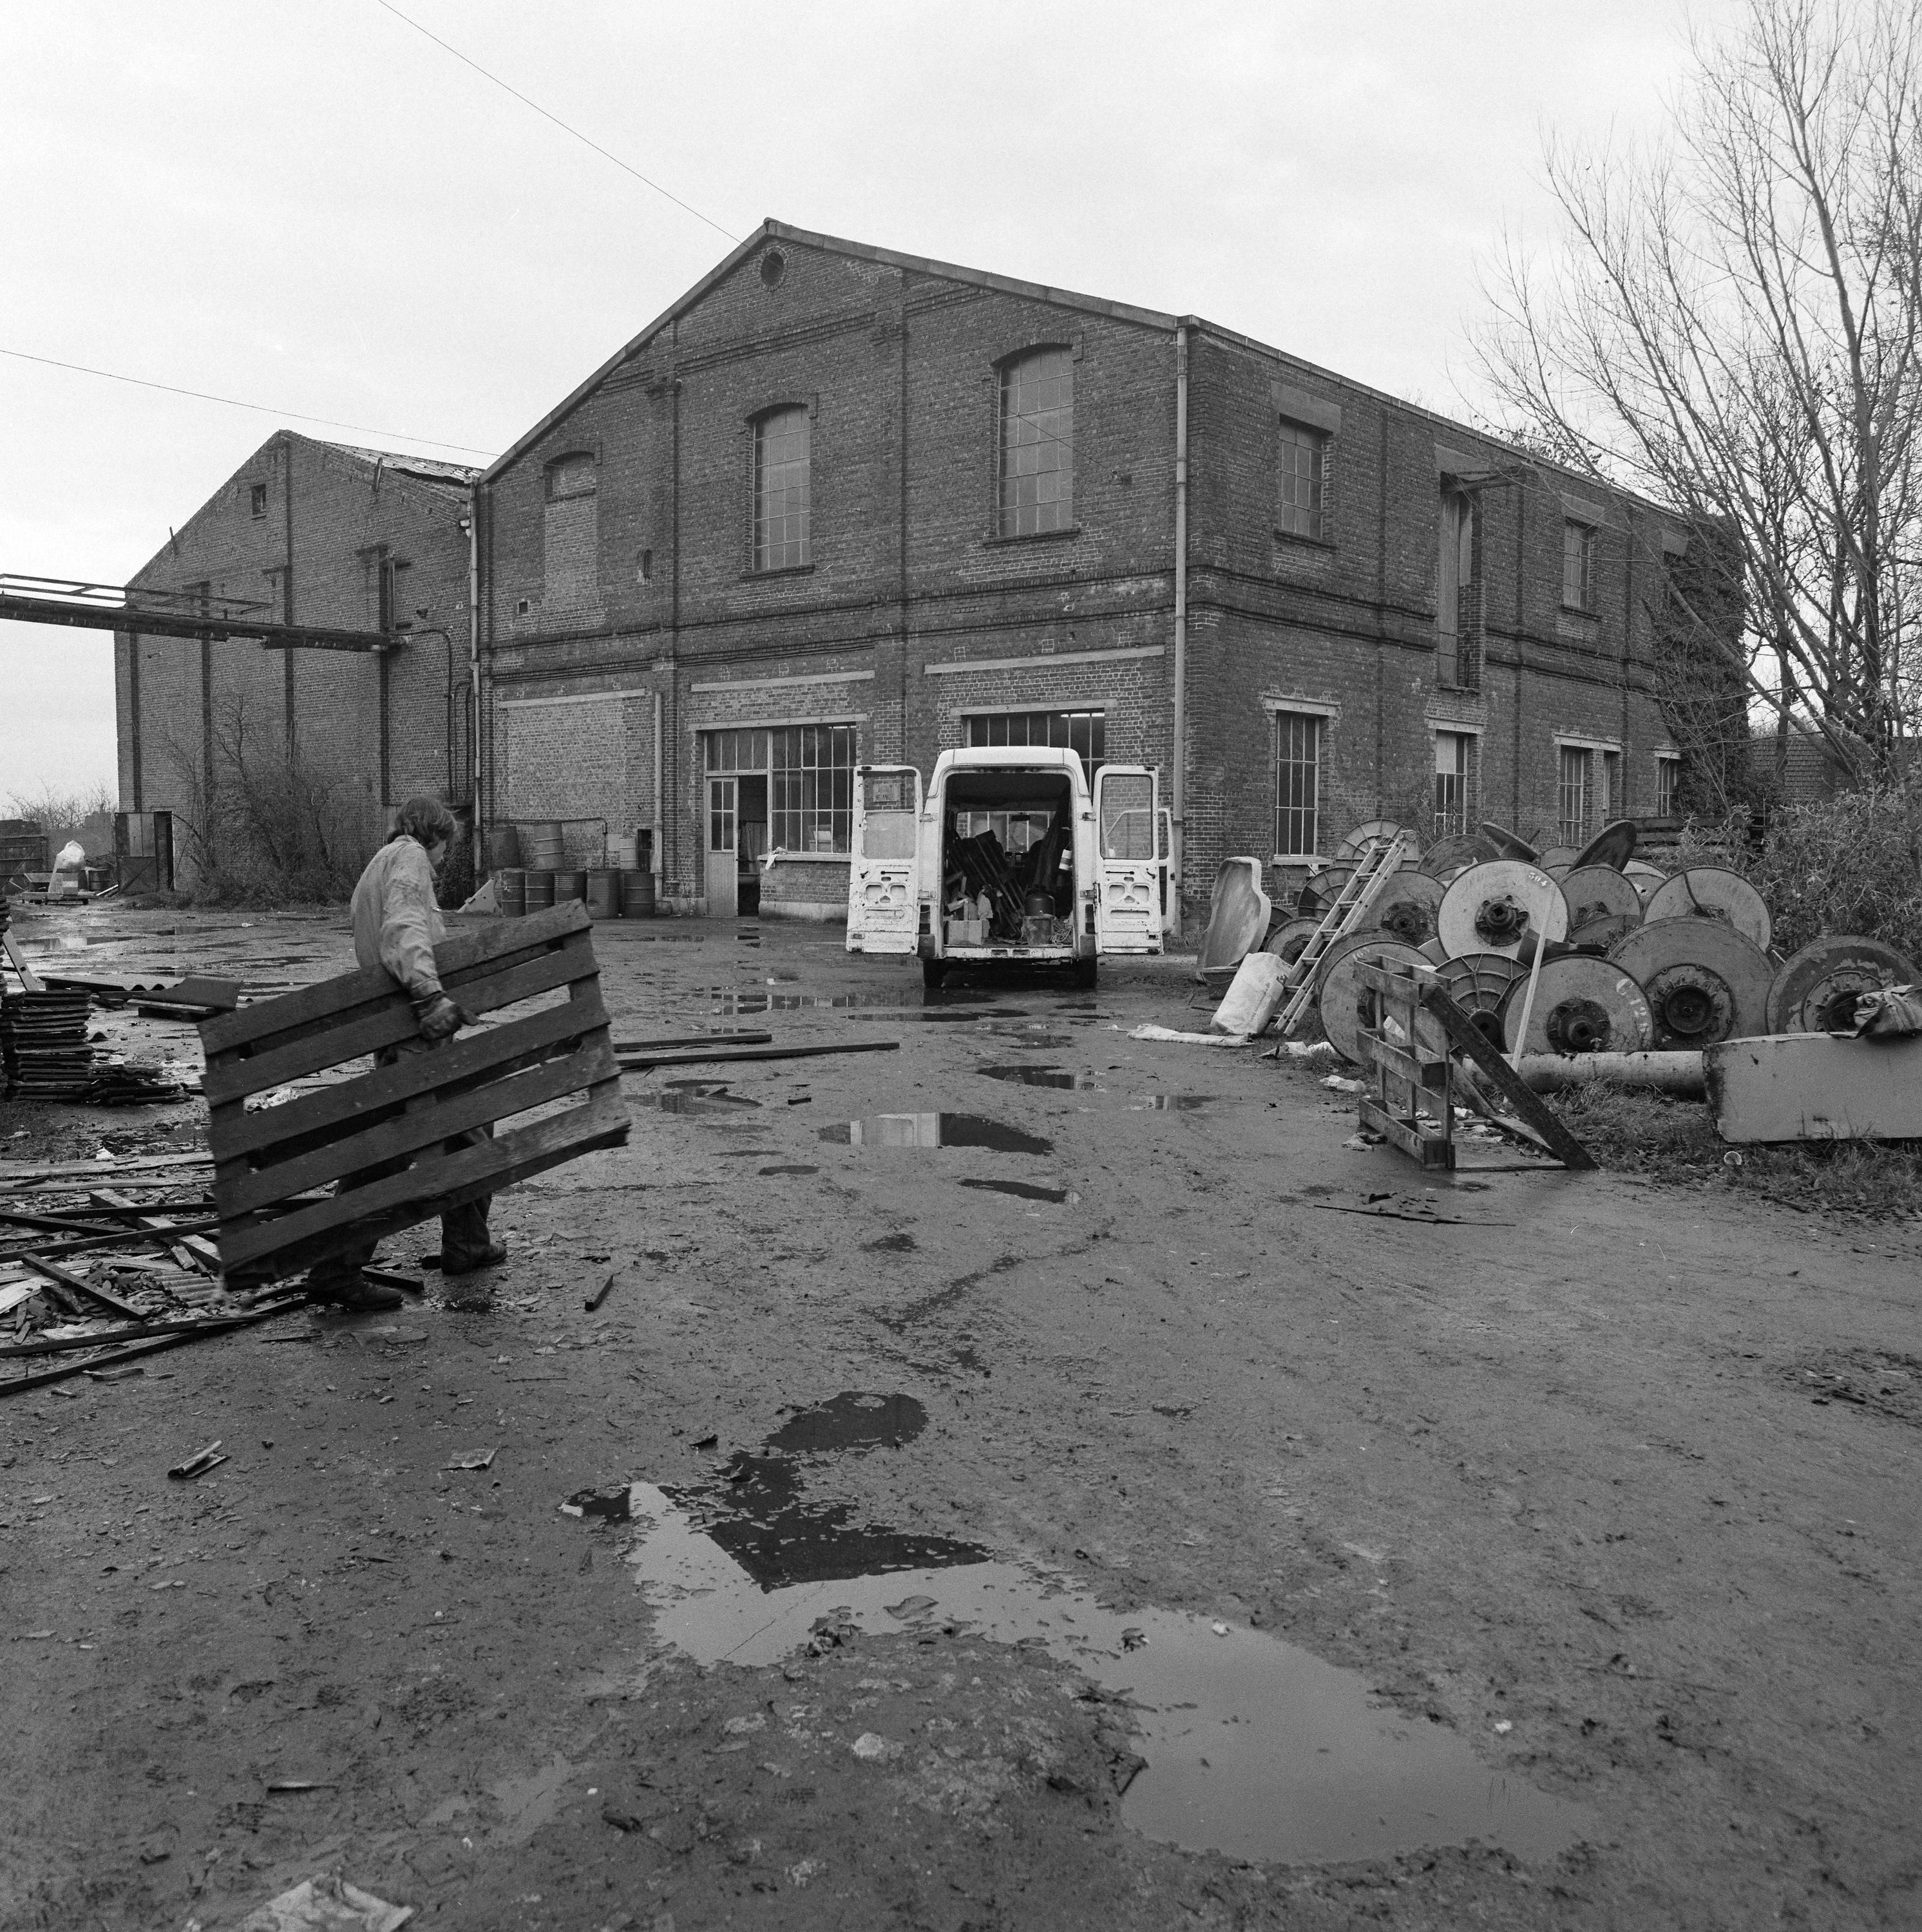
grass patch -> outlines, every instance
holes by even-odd
[[[1638,1174],[1657,1184],[1761,1196],[1800,1211],[1852,1215],[1875,1220],[1922,1220],[1922,1142],[1812,1142],[1731,1148],[1716,1136],[1706,1104],[1596,1080],[1543,1098],[1606,1170]]]

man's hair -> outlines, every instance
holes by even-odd
[[[424,794],[410,798],[398,810],[394,837],[411,836],[425,848],[453,839],[456,829],[454,815],[448,806],[436,796]]]

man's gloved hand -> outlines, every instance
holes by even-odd
[[[445,993],[436,996],[420,1010],[417,1024],[421,1035],[431,1042],[437,1043],[452,1036],[464,1025],[473,1024],[473,1017]]]

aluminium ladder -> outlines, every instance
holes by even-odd
[[[1318,968],[1333,944],[1347,934],[1362,928],[1370,909],[1388,880],[1402,867],[1406,835],[1398,831],[1391,838],[1371,840],[1288,972],[1289,996],[1278,1018],[1278,1030],[1284,1038],[1291,1034],[1314,1001]]]

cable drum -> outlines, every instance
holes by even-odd
[[[1676,874],[1666,880],[1646,901],[1644,919],[1650,922],[1680,916],[1698,916],[1725,921],[1766,953],[1771,937],[1772,923],[1767,905],[1754,886],[1737,873],[1718,868],[1696,867]]]
[[[1444,991],[1491,1043],[1499,1047],[1505,1046],[1500,1010],[1512,986],[1527,977],[1528,970],[1518,959],[1503,953],[1476,952],[1446,959],[1440,967],[1439,976]]]
[[[1443,896],[1437,915],[1437,933],[1452,957],[1485,950],[1518,955],[1528,936],[1549,941],[1564,939],[1569,927],[1569,904],[1559,885],[1543,872],[1518,861],[1503,859],[1473,866],[1452,880]]]
[[[1624,820],[1608,824],[1575,856],[1571,863],[1575,870],[1596,866],[1620,872],[1635,854],[1639,830],[1634,821]]]
[[[1759,1035],[1767,1028],[1767,1000],[1774,969],[1761,948],[1724,920],[1698,916],[1646,921],[1610,950],[1608,959],[1639,982],[1653,1014],[1656,1048],[1704,1048],[1725,1040]]]
[[[1419,857],[1419,838],[1414,830],[1389,820],[1379,820],[1362,823],[1339,843],[1332,857],[1336,863],[1351,863],[1359,860],[1374,843],[1386,844],[1399,835],[1403,842],[1404,867],[1412,866]]]
[[[1391,878],[1376,898],[1368,914],[1373,926],[1404,944],[1419,947],[1437,936],[1437,917],[1445,890],[1440,880],[1420,872],[1400,872]]]
[[[1653,1037],[1654,1021],[1648,1000],[1634,978],[1609,961],[1581,955],[1566,955],[1545,962],[1539,975],[1526,1041],[1520,1038],[1526,979],[1518,982],[1503,1002],[1503,1044],[1509,1052],[1565,1054],[1644,1052]]]
[[[1445,882],[1467,868],[1500,858],[1503,855],[1495,841],[1481,832],[1446,836],[1431,846],[1422,858],[1419,870]]]
[[[1561,882],[1569,906],[1571,932],[1603,918],[1632,915],[1633,924],[1642,922],[1643,904],[1633,884],[1620,871],[1605,865],[1590,865],[1574,868]]]
[[[1915,985],[1919,980],[1916,966],[1896,949],[1867,935],[1837,934],[1817,939],[1795,952],[1778,969],[1767,997],[1767,1026],[1770,1033],[1853,1032],[1855,1001],[1861,995],[1896,985]]]
[[[1298,959],[1319,926],[1320,920],[1311,917],[1297,917],[1280,922],[1269,934],[1263,950],[1291,964]]]
[[[1332,966],[1322,982],[1320,997],[1322,1024],[1330,1043],[1349,1060],[1363,1064],[1361,1029],[1373,997],[1361,984],[1358,971],[1362,964],[1415,965],[1426,973],[1433,970],[1419,951],[1377,933],[1357,936],[1365,942],[1350,950]],[[1419,1014],[1419,1051],[1438,1058],[1449,1051],[1445,1030],[1432,1015]]]
[[[1326,867],[1311,877],[1299,890],[1295,910],[1299,916],[1319,918],[1332,906],[1356,869],[1353,864],[1335,864]]]

